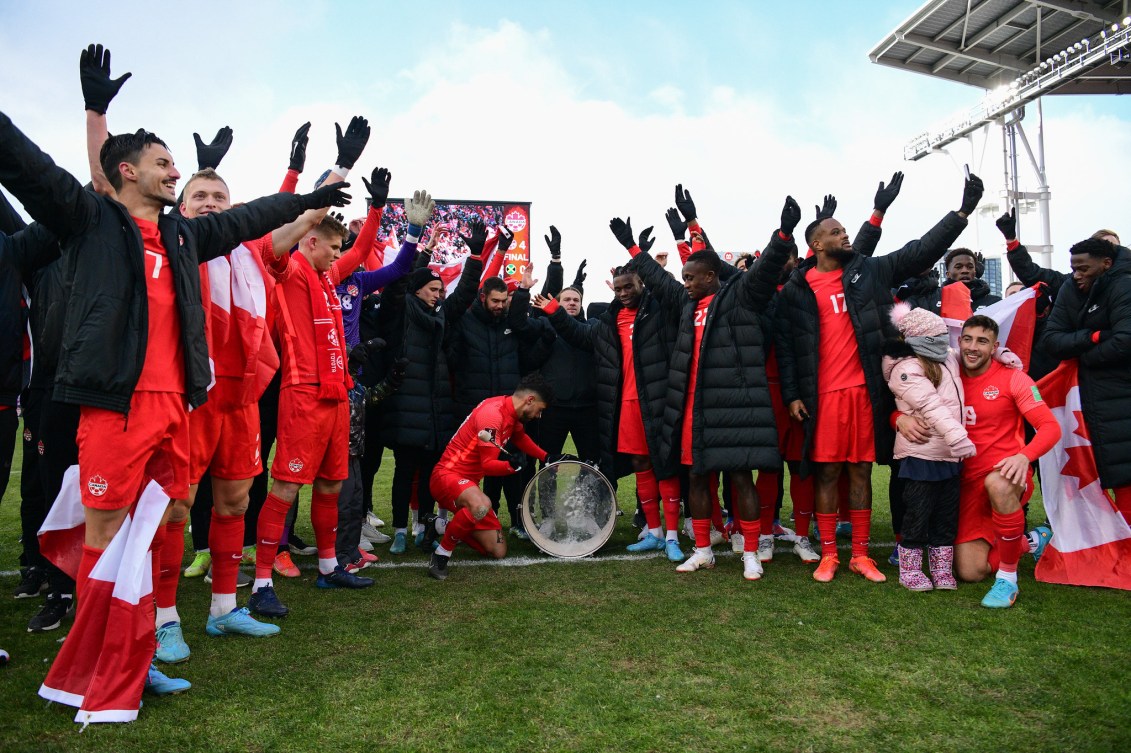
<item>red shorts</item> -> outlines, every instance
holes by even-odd
[[[853,387],[819,394],[814,436],[809,458],[810,462],[875,462],[876,458],[872,407],[866,386]]]
[[[992,521],[992,509],[985,483],[988,473],[968,476],[964,473],[961,477],[957,533],[955,543],[959,544],[982,539],[988,542],[992,550],[996,545],[996,535]],[[1026,487],[1021,498],[1021,505],[1027,504],[1034,491],[1032,480],[1032,471],[1030,467],[1026,480]]]
[[[277,480],[308,485],[318,478],[334,481],[348,478],[349,408],[348,401],[318,399],[318,386],[302,384],[283,387],[280,393],[277,440],[271,475]]]
[[[77,439],[82,499],[84,506],[102,510],[117,510],[133,505],[148,479],[156,480],[171,499],[187,499],[189,483],[189,437],[188,414],[184,396],[178,393],[138,391],[131,396],[129,415],[94,407],[81,405]]]
[[[640,405],[638,400],[627,400],[622,402],[619,420],[617,440],[617,452],[633,455],[649,455]]]
[[[804,428],[802,423],[795,420],[790,416],[788,409],[782,398],[780,384],[776,382],[768,383],[778,436],[779,451],[785,461],[798,462],[802,460],[804,444]]]
[[[478,482],[455,474],[447,473],[440,469],[435,469],[430,479],[429,488],[433,497],[440,508],[452,512],[457,510],[455,503],[456,499],[468,488],[478,486]],[[476,521],[472,530],[502,530],[501,523],[494,511],[490,510],[482,520]]]
[[[262,469],[260,441],[260,418],[257,401],[241,407],[233,397],[241,388],[242,380],[229,377],[218,377],[206,403],[190,414],[190,483],[197,484],[206,471],[210,471],[213,477],[226,480],[244,480],[254,478]]]

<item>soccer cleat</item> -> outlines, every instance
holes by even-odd
[[[358,550],[365,552],[371,552],[373,549],[373,544],[364,536],[359,536]]]
[[[284,617],[289,613],[289,609],[279,600],[272,586],[263,586],[253,593],[249,599],[248,607],[251,612],[266,617]]]
[[[389,553],[395,555],[403,554],[406,550],[406,533],[402,531],[395,532],[395,535],[392,544],[389,549]]]
[[[379,557],[377,555],[364,551],[359,552],[362,559],[369,563],[375,563],[379,561]]]
[[[366,561],[361,557],[359,557],[345,565],[344,568],[348,573],[355,573],[370,566],[370,563]]]
[[[317,547],[306,544],[304,540],[299,537],[293,530],[289,538],[288,549],[292,555],[309,556],[313,556],[317,554]]]
[[[219,617],[209,616],[206,625],[206,634],[213,636],[236,635],[245,635],[253,637],[266,637],[278,634],[282,630],[279,626],[258,621],[251,617],[247,607],[234,609],[230,612]]]
[[[820,557],[820,562],[813,574],[814,580],[826,583],[832,581],[836,574],[837,569],[839,565],[839,558],[833,555],[828,555]]]
[[[366,588],[374,585],[374,579],[356,576],[339,565],[329,574],[319,574],[316,583],[317,588],[330,589],[342,588],[357,589]]]
[[[743,554],[743,577],[747,580],[752,581],[761,579],[763,574],[763,570],[759,556],[759,552],[747,552]]]
[[[32,566],[23,570],[21,579],[13,593],[13,597],[18,599],[27,598],[33,598],[47,590],[48,586],[47,573],[42,567]]]
[[[181,663],[190,659],[190,650],[184,640],[181,624],[177,622],[168,622],[156,630],[157,647],[155,657],[159,661],[169,664]]]
[[[758,543],[757,555],[760,562],[767,562],[772,561],[774,553],[774,538],[772,534],[770,535],[760,535]]]
[[[994,584],[981,602],[981,606],[989,608],[1010,608],[1015,602],[1019,592],[1018,586],[1011,582],[1002,578],[997,578]]]
[[[211,554],[207,551],[195,552],[194,560],[184,571],[184,577],[191,578],[202,577],[208,572],[211,566]]]
[[[780,538],[791,539],[797,535],[793,529],[783,526],[780,522],[780,520],[775,520],[773,526],[773,536],[776,538]]]
[[[626,551],[633,552],[660,551],[666,549],[666,541],[649,532],[645,536],[645,537],[637,542],[626,547]]]
[[[526,532],[524,528],[517,526],[511,526],[510,533],[520,540],[526,541],[530,540],[529,534]]]
[[[449,576],[448,564],[451,557],[432,552],[428,568],[428,572],[429,576],[437,580],[443,581]]]
[[[27,631],[31,633],[38,633],[50,631],[60,627],[63,619],[74,614],[74,599],[69,595],[64,595],[53,593],[48,593],[45,603],[39,612],[31,618],[28,624]]]
[[[390,536],[377,530],[377,529],[367,521],[363,523],[361,533],[362,537],[366,539],[375,545],[379,545],[391,542]]]
[[[793,552],[798,555],[802,562],[807,563],[812,563],[819,562],[821,558],[819,554],[814,550],[812,544],[808,538],[798,536],[793,547]]]
[[[301,573],[298,567],[294,564],[289,551],[284,551],[277,554],[273,566],[273,571],[278,574],[285,577],[294,578],[299,577]]]
[[[146,678],[144,690],[158,696],[172,695],[184,692],[191,688],[191,683],[183,679],[169,678],[157,669],[155,665],[151,665]]]
[[[730,543],[732,552],[738,554],[744,553],[745,549],[745,542],[744,535],[741,533],[736,531],[731,533],[730,538]]]
[[[1031,553],[1035,562],[1039,562],[1042,555],[1051,538],[1052,532],[1050,528],[1046,526],[1038,526],[1029,532],[1029,539],[1036,539],[1036,547]]]
[[[254,565],[256,560],[256,546],[254,545],[244,546],[242,553],[241,564],[246,565]]]
[[[681,562],[686,558],[680,547],[678,540],[670,539],[665,541],[665,550],[668,560],[675,563]]]
[[[725,540],[724,534],[716,529],[712,528],[710,534],[710,545],[713,547],[722,544]]]
[[[837,538],[851,538],[852,532],[852,525],[850,521],[838,521],[835,532]]]
[[[715,558],[713,553],[709,550],[701,550],[697,548],[683,563],[677,566],[676,571],[682,573],[693,572],[700,569],[712,569],[715,565]]]
[[[438,541],[439,537],[435,525],[437,518],[436,514],[429,514],[422,521],[424,528],[422,541],[418,545],[425,553],[429,553],[438,546]]]
[[[365,523],[375,528],[379,528],[385,525],[385,522],[371,511],[368,511],[366,515]]]
[[[877,583],[881,583],[886,581],[886,576],[878,570],[877,566],[874,560],[866,556],[857,556],[851,558],[849,564],[850,571],[860,574],[868,580]]]

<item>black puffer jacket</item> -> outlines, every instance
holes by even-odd
[[[1013,249],[1007,252],[1007,259],[1018,280],[1027,287],[1043,283],[1045,292],[1037,297],[1037,318],[1029,363],[1028,373],[1035,381],[1040,379],[1055,369],[1061,360],[1051,356],[1043,345],[1044,334],[1052,306],[1058,293],[1065,283],[1071,279],[1072,275],[1041,267],[1034,262],[1027,248],[1022,244]]]
[[[554,391],[554,406],[562,408],[593,408],[596,404],[596,377],[595,362],[592,350],[576,347],[561,337],[557,336],[548,318],[536,309],[522,326],[536,330],[534,335],[541,342],[548,342],[548,356],[539,367],[544,377]],[[582,311],[574,320],[586,326],[594,325],[596,320],[587,320]],[[512,303],[512,307],[525,294],[529,296],[528,291],[518,290]]]
[[[1001,301],[1001,297],[993,294],[988,284],[982,279],[977,278],[965,283],[970,290],[971,298],[971,310],[975,313],[985,307]],[[913,296],[906,301],[911,307],[926,309],[936,314],[941,314],[942,288],[959,282],[948,279],[939,287],[923,295]]]
[[[881,367],[883,341],[896,333],[888,318],[893,301],[891,288],[936,263],[966,227],[967,221],[951,211],[919,240],[909,242],[900,250],[879,257],[864,257],[856,253],[844,267],[845,303],[853,325],[873,411],[876,458],[881,463],[891,462],[894,438],[888,419],[895,404],[883,378]],[[817,420],[819,359],[819,318],[816,299],[804,275],[816,265],[816,257],[801,263],[780,292],[775,314],[775,336],[783,400],[786,406],[796,400],[802,400],[810,417],[804,424],[805,444],[802,474],[807,476],[812,470],[808,457]]]
[[[765,369],[765,352],[760,318],[774,296],[782,267],[796,247],[792,241],[783,241],[776,231],[768,247],[745,273],[728,277],[710,302],[703,326],[693,407],[691,471],[695,473],[781,467],[777,433]],[[695,337],[695,314],[698,302],[689,298],[685,289],[645,252],[634,259],[643,280],[663,306],[680,312],[679,328],[668,375],[661,452],[674,465],[679,463],[684,415]]]
[[[1043,345],[1057,359],[1078,358],[1080,395],[1101,481],[1105,489],[1131,484],[1131,251],[1120,246],[1120,254],[1113,266],[1094,283],[1087,294],[1082,293],[1071,279],[1062,285],[1046,327]],[[1093,343],[1092,332],[1100,332],[1100,343]]]
[[[662,432],[669,362],[678,324],[678,310],[665,311],[650,293],[645,292],[636,311],[632,338],[635,377],[650,455],[658,476],[668,478],[678,469],[663,461],[660,440]],[[549,318],[556,332],[572,346],[593,352],[596,371],[596,390],[599,428],[602,453],[600,464],[607,476],[629,471],[626,463],[617,463],[616,442],[621,402],[621,348],[617,325],[618,314],[625,307],[615,299],[600,316],[586,323],[576,320],[559,307]]]
[[[144,250],[139,229],[122,204],[84,189],[75,178],[57,165],[0,113],[0,182],[18,198],[30,214],[58,237],[64,253],[65,277],[72,282],[66,309],[54,400],[127,413],[146,356],[148,319]],[[305,210],[300,196],[280,193],[225,211],[190,220],[166,213],[157,219],[172,274],[184,355],[185,397],[193,408],[204,403],[210,377],[198,264],[229,252],[241,242],[258,238],[297,218]]]

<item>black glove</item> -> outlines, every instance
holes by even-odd
[[[114,81],[110,77],[111,52],[100,44],[90,44],[88,48],[80,53],[80,81],[85,103],[85,109],[101,114],[105,114],[110,102],[117,94],[124,83],[131,77],[133,73],[127,73]]]
[[[372,173],[372,181],[367,181],[363,176],[362,181],[369,193],[371,197],[372,206],[379,209],[384,207],[388,197],[391,179],[391,174],[385,167],[376,167]]]
[[[386,342],[380,338],[374,338],[368,341],[361,342],[351,348],[348,357],[348,370],[351,376],[356,379],[357,375],[364,366],[369,360],[372,354],[381,350],[386,346]]]
[[[631,217],[626,221],[622,220],[618,217],[611,220],[609,225],[610,229],[619,242],[627,249],[630,249],[637,244],[631,228]]]
[[[642,231],[639,236],[637,244],[642,251],[647,252],[655,244],[655,239],[650,237],[653,230],[653,226],[650,226]]]
[[[306,151],[309,139],[309,131],[312,123],[307,122],[297,130],[292,140],[290,154],[289,169],[301,173],[304,168],[306,156]]]
[[[986,268],[984,255],[980,252],[975,252],[974,257],[976,278],[981,279],[983,276]]]
[[[899,195],[904,176],[903,172],[895,172],[889,183],[880,182],[874,198],[874,209],[882,212],[886,212],[890,206]]]
[[[964,183],[963,197],[959,212],[968,216],[973,213],[981,199],[984,191],[983,182],[979,177],[971,173]]]
[[[675,186],[675,200],[676,206],[688,225],[697,218],[695,205],[689,191],[685,191],[680,183]]]
[[[469,221],[468,226],[471,234],[467,237],[460,232],[460,236],[469,249],[470,256],[474,258],[479,258],[482,254],[487,235],[486,228],[482,220],[476,217]]]
[[[497,234],[499,239],[498,248],[498,253],[505,253],[511,246],[514,237],[512,232],[504,226],[500,225],[497,229]]]
[[[550,227],[550,235],[544,237],[546,243],[549,248],[551,256],[551,261],[556,261],[560,262],[561,254],[561,237],[560,233],[556,227],[552,225]]]
[[[402,356],[393,363],[386,378],[390,385],[394,390],[400,388],[403,384],[409,360]]]
[[[349,194],[345,193],[345,189],[351,185],[347,182],[340,182],[332,184],[325,184],[311,192],[299,196],[304,210],[317,209],[332,207],[343,207],[349,204],[352,198]]]
[[[1017,239],[1016,208],[1013,208],[997,219],[995,224],[1008,242],[1011,242]]]
[[[506,459],[515,473],[521,471],[525,464],[526,456],[522,453],[517,452],[515,453],[508,453]]]
[[[340,212],[329,212],[328,215],[342,224],[345,225],[346,223],[344,214]]]
[[[781,214],[781,221],[780,230],[781,234],[791,237],[794,230],[800,221],[801,217],[801,212],[800,207],[793,197],[787,195]]]
[[[583,284],[588,274],[584,271],[588,260],[583,259],[579,266],[572,284],[572,286],[580,290],[583,288]]]
[[[340,124],[335,123],[338,154],[335,164],[348,169],[352,168],[360,156],[368,141],[371,130],[366,119],[360,116],[353,116],[343,136]]]
[[[231,147],[234,133],[230,127],[226,126],[219,129],[211,144],[204,144],[198,132],[193,134],[196,147],[198,170],[203,170],[207,168],[216,169],[223,158]]]
[[[833,217],[837,206],[837,201],[835,196],[831,195],[825,195],[822,205],[818,206],[815,205],[816,213],[815,220],[821,220]]]
[[[678,211],[674,208],[669,208],[665,214],[666,218],[675,240],[680,241],[684,240],[688,225],[680,217]]]
[[[579,457],[575,455],[571,454],[556,453],[548,455],[546,462],[547,465],[565,461],[580,462]]]

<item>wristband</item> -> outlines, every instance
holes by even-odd
[[[1007,251],[1012,251],[1021,246],[1020,242],[1016,238],[1012,240],[1008,240],[1006,245]]]
[[[423,231],[423,227],[409,223],[406,238],[406,242],[416,244],[418,243]]]
[[[1101,332],[1099,331],[1094,331],[1091,335],[1090,339],[1093,344],[1097,344],[1100,342]]]
[[[777,233],[778,237],[783,241],[789,241],[793,238],[791,235],[787,235],[779,229]]]
[[[349,172],[349,168],[343,167],[339,165],[335,165],[331,172],[337,175],[343,179],[343,181],[347,179]]]
[[[869,219],[869,223],[875,227],[880,227],[883,219],[883,215],[876,216],[875,211]]]
[[[547,315],[551,315],[560,308],[559,302],[552,297],[543,309],[544,313]]]

